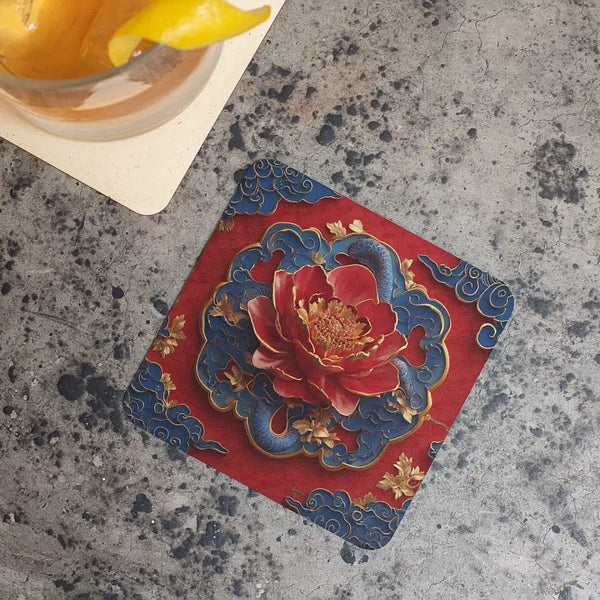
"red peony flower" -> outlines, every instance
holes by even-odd
[[[344,265],[326,273],[321,266],[304,266],[293,274],[283,271],[276,271],[273,285],[273,297],[259,296],[248,302],[248,310],[255,333],[261,344],[253,354],[252,363],[258,368],[267,370],[274,378],[274,389],[281,397],[297,399],[321,406],[333,406],[340,414],[349,415],[354,411],[361,395],[374,396],[396,389],[399,384],[398,371],[390,362],[407,344],[406,337],[396,330],[397,316],[388,303],[378,301],[377,284],[374,275],[367,267],[360,265]]]

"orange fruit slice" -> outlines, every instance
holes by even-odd
[[[243,10],[222,0],[154,0],[121,26],[109,41],[109,56],[115,67],[126,63],[141,40],[147,40],[183,50],[204,47],[228,39],[243,33],[266,21],[270,15],[270,7],[265,6],[249,11]]]

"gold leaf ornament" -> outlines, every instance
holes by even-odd
[[[403,259],[401,263],[400,269],[403,276],[405,280],[406,288],[408,290],[420,290],[426,292],[426,288],[422,285],[418,284],[414,282],[414,273],[410,269],[413,263],[413,259]]]
[[[167,397],[165,404],[167,408],[170,408],[177,405],[177,400],[173,398]]]
[[[425,475],[418,466],[412,467],[412,458],[407,457],[403,452],[398,459],[394,466],[398,472],[396,475],[386,473],[381,481],[377,483],[377,487],[384,490],[391,490],[394,494],[396,500],[403,496],[410,497],[414,496],[415,492]]]
[[[167,393],[166,395],[165,406],[168,408],[177,405],[177,400],[170,397],[170,392],[176,390],[176,386],[172,383],[171,377],[169,373],[166,372],[161,375],[160,381],[164,383],[163,384]]]
[[[175,390],[176,390],[176,386],[172,383],[171,377],[169,373],[166,372],[161,375],[160,381],[163,382],[164,386],[168,393],[169,392]]]
[[[248,318],[245,314],[237,312],[235,309],[233,300],[229,301],[227,294],[223,293],[213,307],[209,311],[209,316],[222,317],[229,325],[238,326],[240,320]]]
[[[326,262],[324,257],[316,251],[312,251],[311,254],[311,260],[312,260],[314,264],[321,265],[325,263]]]
[[[185,323],[185,315],[179,315],[174,318],[171,325],[168,329],[170,336],[176,339],[185,339],[185,335],[183,334],[183,330]]]
[[[228,219],[220,219],[217,226],[217,230],[223,232],[227,232],[231,231],[234,225],[234,221],[233,217]]]
[[[353,502],[356,505],[364,509],[365,509],[368,504],[372,502],[375,502],[376,500],[375,496],[370,492],[365,495],[366,496],[356,498]]]
[[[362,222],[358,219],[354,219],[354,220],[349,226],[349,228],[352,232],[357,233],[364,233],[364,230]]]
[[[308,418],[295,421],[292,425],[301,435],[302,441],[310,443],[314,441],[319,445],[323,445],[331,449],[339,439],[336,433],[328,429],[327,426],[331,418],[331,414],[329,410],[324,410],[314,410],[309,412]]]
[[[388,400],[388,405],[390,409],[396,412],[400,412],[405,421],[412,424],[413,417],[418,414],[416,410],[408,405],[407,397],[405,391],[402,389],[398,389],[393,392],[394,400]]]
[[[348,234],[345,228],[339,220],[332,223],[327,223],[327,228],[333,236],[333,239],[336,240],[344,238]]]
[[[167,326],[168,337],[161,334],[159,334],[153,342],[152,349],[160,354],[162,358],[164,358],[171,353],[174,352],[177,345],[177,341],[185,338],[183,331],[185,323],[185,315],[179,315],[174,317],[170,325]]]
[[[233,390],[236,392],[246,389],[251,378],[251,376],[244,372],[238,364],[233,364],[230,369],[224,372],[224,374],[227,378],[232,386]]]

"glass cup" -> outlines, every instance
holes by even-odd
[[[43,130],[63,137],[92,141],[106,141],[120,139],[140,134],[155,128],[176,116],[194,100],[208,81],[217,64],[223,44],[216,44],[207,48],[181,51],[161,44],[152,47],[123,66],[90,76],[67,80],[41,80],[20,78],[0,73],[0,96],[15,108],[28,120]]]

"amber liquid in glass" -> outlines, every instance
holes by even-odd
[[[0,72],[22,78],[49,80],[61,80],[72,79],[103,72],[112,68],[107,52],[108,42],[117,29],[151,0],[0,0]],[[139,47],[137,55],[147,48]]]

